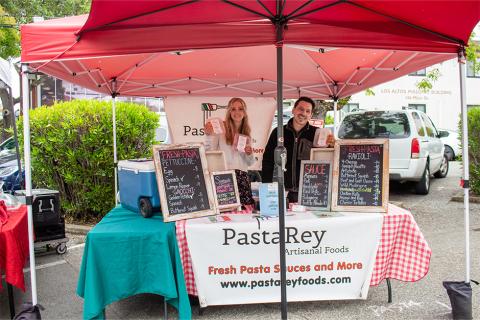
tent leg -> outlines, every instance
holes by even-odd
[[[339,124],[338,113],[338,99],[336,98],[334,98],[334,133],[336,136]]]
[[[287,319],[287,301],[286,278],[286,267],[285,244],[285,210],[284,203],[285,199],[284,188],[284,171],[287,157],[286,156],[286,150],[283,144],[283,95],[282,91],[283,81],[283,56],[282,47],[277,47],[277,116],[278,114],[277,123],[277,147],[275,150],[275,160],[277,168],[278,178],[278,193],[279,215],[280,258],[280,271],[281,293],[281,319]]]
[[[8,296],[10,313],[10,317],[12,320],[15,316],[15,303],[14,298],[12,285],[8,283],[5,281],[7,285]]]
[[[24,157],[25,179],[26,201],[28,217],[28,230],[30,265],[32,300],[32,305],[37,305],[37,289],[36,276],[35,261],[33,231],[33,216],[32,205],[33,201],[32,192],[31,161],[30,138],[29,109],[30,104],[29,95],[30,89],[29,91],[28,69],[27,65],[22,64],[22,79],[21,83],[22,89],[22,104],[23,110],[24,132]]]
[[[116,131],[116,94],[117,96],[116,89],[116,85],[117,83],[115,78],[112,82],[112,111],[113,133],[113,143],[114,165],[114,189],[115,205],[119,204],[118,203],[118,199],[117,197],[118,191],[118,172],[117,163],[118,165],[117,156]]]
[[[279,232],[280,266],[281,301],[281,319],[287,319],[287,299],[286,276],[285,235],[285,208],[284,204],[286,199],[284,189],[284,173],[287,156],[287,152],[284,146],[283,117],[283,43],[285,22],[278,21],[275,26],[276,28],[276,37],[277,43],[276,47],[277,67],[277,145],[274,156],[278,179],[278,196],[279,218]],[[281,12],[281,5],[279,1],[277,4],[279,12]]]
[[[388,303],[392,303],[392,290],[390,278],[387,278],[386,280],[388,292]]]
[[[465,52],[461,51],[458,56],[460,83],[460,98],[461,106],[462,128],[462,151],[463,173],[463,183],[462,183],[464,191],[464,205],[465,251],[465,282],[470,283],[470,245],[469,234],[470,230],[469,223],[469,161],[468,154],[469,156],[468,147],[468,123],[466,101],[466,90],[465,86],[466,66]]]

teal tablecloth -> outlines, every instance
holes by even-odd
[[[84,299],[84,308],[83,315],[84,319],[103,318],[104,314],[104,308],[111,303],[136,294],[145,293],[152,293],[164,296],[170,304],[178,309],[180,319],[191,319],[191,311],[175,234],[175,223],[164,223],[161,215],[146,219],[139,214],[117,206],[102,219],[87,235],[78,283],[77,294]]]

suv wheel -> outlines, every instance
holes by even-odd
[[[444,178],[447,176],[449,169],[449,163],[447,155],[444,155],[442,162],[439,169],[434,175],[437,178]]]
[[[447,155],[448,161],[450,161],[454,160],[455,157],[453,149],[450,146],[446,145],[445,146],[445,152],[444,150],[446,157]]]
[[[417,194],[420,194],[425,195],[429,193],[430,185],[430,176],[429,165],[427,161],[427,164],[423,174],[421,180],[416,183],[415,190]]]

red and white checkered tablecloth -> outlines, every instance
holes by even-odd
[[[377,252],[375,264],[370,285],[375,286],[387,278],[411,282],[420,280],[426,275],[429,269],[431,254],[431,250],[418,226],[410,212],[390,203],[388,207],[388,212],[384,217],[380,244]]]
[[[411,282],[420,280],[427,274],[429,267],[431,254],[431,250],[419,228],[410,212],[392,204],[389,204],[388,213],[384,215],[381,238],[378,249],[374,268],[370,284],[372,286],[376,286],[382,281],[387,278]],[[176,222],[176,234],[185,277],[186,286],[188,294],[193,295],[198,295],[195,284],[191,258],[188,248],[185,229],[185,220]],[[251,210],[246,210],[238,213],[251,213]]]

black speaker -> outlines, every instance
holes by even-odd
[[[65,238],[65,226],[63,217],[60,214],[60,208],[59,193],[57,190],[41,189],[32,189],[33,200],[32,207],[33,220],[35,235],[35,242],[38,242]],[[25,190],[19,190],[14,193],[21,201],[25,203]]]

